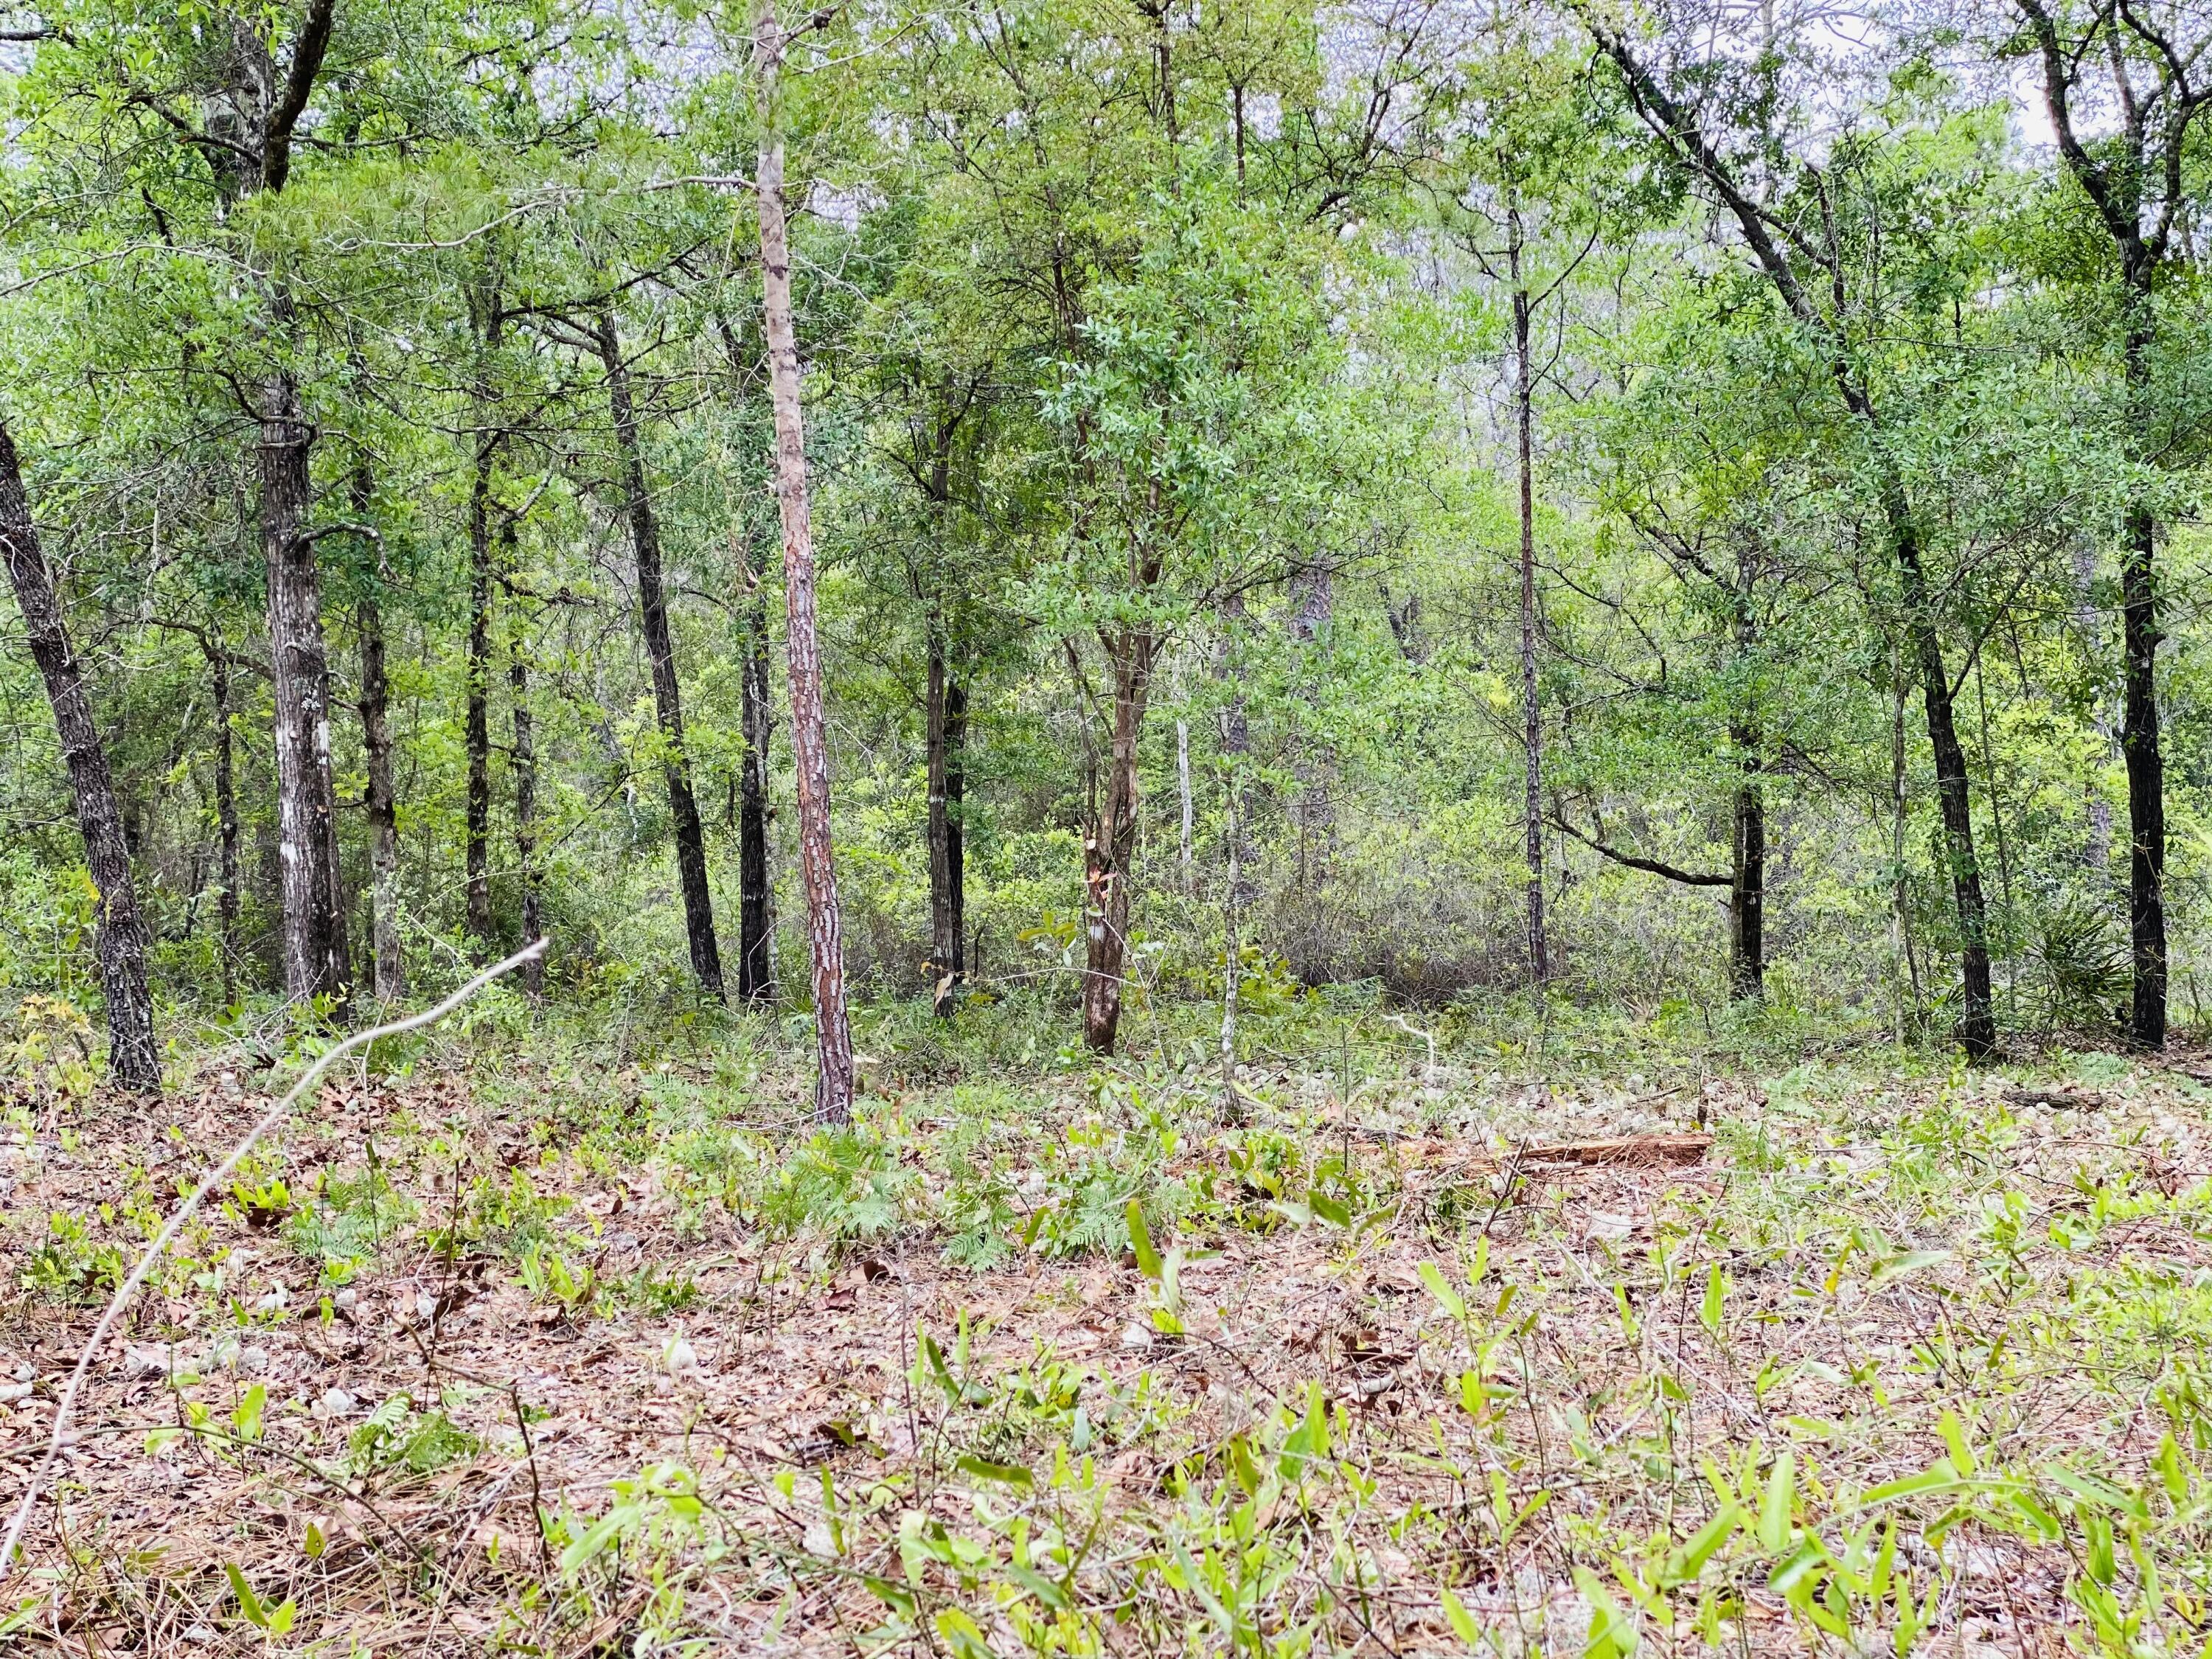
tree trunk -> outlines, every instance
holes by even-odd
[[[2133,978],[2130,1026],[2131,1040],[2141,1048],[2162,1049],[2167,1028],[2167,950],[2163,885],[2166,851],[2162,757],[2154,675],[2156,652],[2161,637],[2154,568],[2155,526],[2149,507],[2137,502],[2128,512],[2122,560],[2123,635],[2124,665],[2122,747],[2128,782],[2130,835],[2130,933]],[[2138,430],[2144,425],[2149,385],[2150,331],[2148,272],[2131,289],[2126,360],[2128,389]]]
[[[1086,968],[1083,993],[1084,1036],[1086,1045],[1095,1053],[1113,1053],[1121,1014],[1138,826],[1138,747],[1149,687],[1154,640],[1148,629],[1122,626],[1108,635],[1109,655],[1115,675],[1112,745],[1103,799],[1085,836]]]
[[[1550,968],[1545,915],[1541,811],[1541,734],[1537,658],[1538,617],[1536,600],[1533,490],[1533,391],[1529,298],[1521,270],[1521,228],[1517,208],[1510,210],[1509,276],[1512,283],[1516,376],[1515,391],[1520,543],[1519,647],[1523,710],[1525,858],[1528,872],[1526,905],[1528,960],[1531,981],[1540,986],[1549,982]]]
[[[1290,816],[1297,836],[1297,881],[1302,889],[1317,878],[1327,864],[1334,828],[1334,804],[1330,793],[1330,757],[1317,738],[1310,734],[1300,737],[1291,766],[1298,785]],[[1316,561],[1299,565],[1292,574],[1290,633],[1293,642],[1310,645],[1319,640],[1329,626],[1334,610],[1334,573],[1326,562]],[[1304,699],[1317,726],[1323,672],[1318,668],[1304,676]]]
[[[236,806],[229,656],[220,634],[210,634],[207,645],[216,714],[215,789],[219,852],[218,941],[225,1006],[236,1005],[238,994],[236,971],[239,948],[238,930],[240,912],[240,829]]]
[[[292,377],[279,374],[263,387],[258,459],[261,525],[266,573],[276,715],[275,744],[279,799],[278,822],[285,988],[288,997],[303,1006],[326,996],[342,1017],[346,1006],[349,976],[331,763],[331,693],[316,549],[303,530],[311,495],[310,452],[313,436]],[[280,294],[276,308],[280,323],[289,319],[290,306]]]
[[[136,898],[130,860],[106,753],[100,738],[78,661],[70,649],[56,590],[22,486],[17,454],[5,423],[0,422],[0,544],[25,623],[28,647],[45,684],[70,781],[89,873],[95,888],[94,949],[100,967],[109,1036],[109,1068],[115,1083],[126,1089],[157,1094],[161,1088],[161,1059],[146,970],[147,933]]]
[[[1237,760],[1227,750],[1224,744],[1224,767],[1227,879],[1224,891],[1224,982],[1218,1048],[1225,1099],[1233,1103],[1236,1098],[1236,1049],[1238,1004],[1241,984],[1240,825]]]
[[[745,743],[739,781],[740,899],[740,957],[738,994],[754,1005],[771,1003],[775,995],[772,943],[772,892],[768,842],[768,781],[773,713],[767,614],[761,550],[756,550],[746,623],[745,656],[741,666],[741,723]]]
[[[521,933],[525,944],[542,937],[541,881],[537,864],[536,800],[537,775],[533,714],[529,700],[528,675],[523,641],[519,625],[509,639],[509,678],[513,726],[512,766],[514,793],[514,837],[521,891]],[[527,962],[521,971],[526,992],[533,1000],[543,998],[544,984],[543,956]]]
[[[489,854],[490,805],[489,695],[492,562],[489,495],[495,445],[480,433],[476,454],[469,512],[470,577],[470,617],[465,668],[465,926],[478,963],[491,959],[493,950]]]
[[[1763,998],[1765,839],[1759,732],[1741,725],[1731,729],[1731,741],[1739,756],[1741,777],[1734,798],[1731,875],[1729,918],[1731,995],[1738,1000],[1757,1000]]]
[[[1971,787],[1965,752],[1957,735],[1951,685],[1932,615],[1916,527],[1904,502],[1902,481],[1893,475],[1884,480],[1884,503],[1899,572],[1910,640],[1917,659],[1936,770],[1939,808],[1960,929],[1963,1006],[1956,1036],[1970,1060],[1980,1061],[1995,1051],[1995,1030],[1986,913],[1971,819]]]
[[[964,861],[960,811],[964,791],[965,690],[949,673],[942,621],[933,617],[929,636],[926,714],[928,803],[927,836],[930,860],[933,936],[933,1009],[939,1018],[951,1018],[965,976]]]
[[[398,848],[393,747],[389,727],[386,645],[380,606],[373,596],[361,603],[359,619],[362,663],[358,706],[362,726],[367,763],[366,811],[369,832],[372,879],[372,971],[374,995],[380,1003],[394,1004],[406,996],[404,963],[398,924]]]
[[[1180,814],[1179,866],[1185,891],[1190,888],[1194,855],[1194,807],[1191,782],[1188,721],[1180,719],[1176,722],[1177,778]]]
[[[766,331],[775,434],[775,466],[785,565],[788,669],[803,880],[807,896],[819,1061],[817,1115],[831,1122],[850,1118],[854,1073],[842,958],[842,925],[834,869],[830,811],[830,780],[816,616],[815,574],[804,439],[801,373],[793,320],[783,185],[784,159],[779,82],[785,42],[773,0],[757,0],[754,39],[763,128],[757,186]]]
[[[718,1002],[724,999],[724,984],[714,924],[703,830],[692,787],[664,586],[658,526],[648,490],[630,384],[611,310],[604,307],[596,316],[596,338],[605,374],[616,438],[620,453],[641,602],[641,628],[651,668],[659,728],[665,751],[665,770],[691,963],[702,992]]]

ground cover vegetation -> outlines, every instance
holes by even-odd
[[[0,1596],[0,1631],[65,1651],[1121,1653],[2191,1652],[2212,1640],[2204,959],[2212,749],[2201,498],[2212,408],[2202,266],[2211,18],[2185,4],[1993,0],[1867,9],[1401,0],[1024,0],[945,8],[328,0],[256,8],[65,0],[0,8],[0,537],[15,605],[0,622],[0,1496],[32,1517]],[[546,940],[436,1027],[368,1040],[156,1239],[307,1064]]]

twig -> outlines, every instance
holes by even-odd
[[[489,982],[544,953],[547,942],[543,937],[471,979],[441,1002],[416,1015],[349,1036],[322,1054],[282,1098],[266,1111],[222,1163],[206,1176],[150,1242],[135,1267],[116,1291],[88,1340],[58,1402],[52,1431],[43,1458],[30,1477],[0,1550],[0,1584],[13,1579],[21,1570],[15,1559],[30,1516],[67,1437],[78,1395],[93,1361],[112,1328],[185,1222],[219,1184],[233,1174],[262,1138],[283,1120],[295,1103],[341,1058],[382,1037],[401,1034],[431,1024],[459,1007]]]

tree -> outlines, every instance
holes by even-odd
[[[791,258],[784,199],[784,143],[781,81],[789,40],[773,0],[757,0],[753,39],[761,137],[756,191],[759,216],[763,314],[775,433],[775,472],[783,542],[789,691],[799,809],[801,867],[807,898],[818,1060],[817,1116],[839,1123],[850,1117],[855,1076],[843,975],[842,926],[832,848],[828,744],[816,616],[815,563],[807,481],[801,374],[791,293]]]
[[[1773,100],[1745,97],[1727,111],[1751,125],[1742,157],[1723,152],[1696,108],[1671,89],[1638,46],[1613,27],[1584,12],[1585,28],[1618,72],[1632,106],[1675,165],[1707,192],[1729,220],[1794,326],[1802,330],[1849,421],[1849,430],[1863,457],[1897,580],[1927,717],[1960,945],[1962,997],[1958,1036],[1971,1059],[1985,1060],[1996,1047],[1988,918],[1975,842],[1966,755],[1956,730],[1954,687],[1939,629],[1938,601],[1927,569],[1929,536],[1909,487],[1895,427],[1878,399],[1865,335],[1872,317],[1853,297],[1856,272],[1851,261],[1879,225],[1852,222],[1845,214],[1868,206],[1868,193],[1845,197],[1831,187],[1830,176],[1869,153],[1866,141],[1852,140],[1822,167],[1791,157],[1765,121]],[[1762,198],[1747,165],[1754,156],[1784,156],[1787,191]],[[1685,83],[1700,86],[1718,73],[1717,62],[1683,72]],[[1771,76],[1771,63],[1763,58],[1753,73]]]
[[[2185,232],[2195,198],[2185,181],[2198,119],[2212,100],[2212,85],[2195,82],[2208,39],[2188,40],[2176,33],[2190,21],[2185,11],[2102,0],[2086,8],[2059,7],[2038,0],[2015,0],[2037,67],[2045,102],[2066,173],[2087,198],[2116,261],[2128,458],[2139,469],[2162,465],[2179,436],[2154,397],[2161,293],[2190,256],[2176,247],[2176,231]],[[2156,678],[2160,602],[2156,568],[2157,514],[2150,489],[2138,482],[2125,510],[2121,560],[2124,706],[2121,744],[2127,774],[2130,819],[2130,1035],[2139,1046],[2155,1050],[2166,1043],[2167,1018],[2165,781]]]
[[[15,444],[4,418],[0,418],[0,544],[26,626],[29,649],[43,679],[70,782],[88,866],[97,895],[94,927],[108,1026],[110,1070],[117,1083],[128,1089],[158,1094],[161,1085],[160,1054],[146,970],[147,941],[107,756],[95,724],[79,663],[70,645],[52,572],[30,511]]]

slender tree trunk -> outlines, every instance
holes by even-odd
[[[1154,640],[1149,630],[1123,625],[1109,635],[1109,654],[1115,677],[1112,744],[1103,796],[1085,836],[1086,967],[1083,996],[1084,1038],[1095,1053],[1113,1053],[1121,1014],[1137,838],[1139,799],[1138,745],[1149,687]]]
[[[389,691],[380,607],[372,596],[360,606],[361,677],[358,706],[362,726],[367,763],[366,811],[369,832],[372,879],[372,970],[374,995],[380,1003],[393,1004],[406,997],[404,963],[398,923],[398,895],[399,863],[393,745],[389,726]]]
[[[518,623],[509,639],[509,683],[512,707],[515,848],[521,888],[521,933],[526,944],[542,936],[541,878],[537,862],[537,773],[533,713],[531,705],[524,641]],[[526,992],[532,1000],[543,999],[544,982],[543,956],[525,963],[522,972]]]
[[[768,776],[773,712],[765,590],[759,562],[765,552],[757,549],[746,621],[745,657],[741,665],[741,723],[746,746],[739,777],[740,927],[739,997],[755,1005],[773,1002],[775,994],[772,946],[772,894],[768,843]]]
[[[161,1088],[161,1059],[146,970],[147,933],[135,893],[129,854],[106,750],[100,738],[78,662],[70,647],[55,586],[30,512],[11,435],[0,422],[0,543],[25,624],[29,649],[45,684],[70,781],[89,873],[95,888],[94,938],[109,1034],[109,1068],[115,1083],[126,1089],[157,1094]]]
[[[238,929],[240,912],[240,830],[235,797],[234,757],[228,653],[220,634],[211,634],[208,648],[216,714],[215,786],[219,854],[218,931],[225,1006],[237,1003],[236,966],[239,951]]]
[[[966,719],[966,692],[949,672],[942,622],[933,617],[930,626],[926,703],[928,798],[927,835],[930,861],[933,933],[933,1007],[938,1018],[951,1018],[964,978],[964,855],[959,814],[963,792],[963,754]]]
[[[630,383],[611,307],[599,310],[596,321],[596,338],[605,374],[616,438],[621,457],[641,605],[641,629],[651,667],[659,726],[666,757],[664,765],[691,963],[702,992],[717,1002],[724,1000],[724,984],[714,924],[704,836],[691,781],[665,590],[657,521],[648,490]]]
[[[1231,776],[1237,780],[1239,799],[1225,823],[1226,830],[1238,836],[1237,855],[1232,865],[1236,872],[1236,901],[1241,910],[1249,911],[1260,895],[1253,873],[1258,860],[1250,839],[1258,806],[1245,763],[1251,747],[1248,702],[1233,636],[1247,618],[1243,596],[1232,593],[1219,605],[1219,631],[1213,666],[1216,678],[1233,682],[1234,688],[1218,721],[1221,751]]]
[[[326,996],[343,1016],[350,980],[337,847],[331,753],[331,692],[316,548],[303,532],[311,496],[310,454],[313,436],[292,377],[279,374],[263,387],[258,459],[261,526],[265,561],[274,690],[285,990],[301,1006]],[[280,324],[289,321],[291,307],[281,292],[276,308]]]
[[[1331,757],[1317,735],[1304,735],[1297,741],[1292,769],[1298,784],[1290,814],[1297,834],[1297,881],[1302,888],[1316,879],[1328,863],[1334,828],[1334,805],[1330,790]],[[1321,638],[1329,625],[1334,610],[1334,573],[1324,561],[1300,564],[1292,577],[1290,631],[1293,641],[1309,646]],[[1304,700],[1317,720],[1323,672],[1318,665],[1304,678]]]
[[[1224,981],[1219,1042],[1219,1053],[1224,1096],[1232,1102],[1236,1099],[1236,1047],[1239,993],[1241,988],[1241,908],[1238,896],[1241,881],[1237,790],[1240,783],[1235,774],[1235,763],[1224,756],[1224,771],[1227,879],[1224,891]]]
[[[2138,501],[2127,514],[2122,562],[2123,636],[2124,664],[2122,746],[2128,782],[2130,837],[2131,1041],[2152,1051],[2163,1048],[2166,1038],[2168,963],[2163,884],[2166,855],[2162,757],[2154,670],[2160,631],[2154,562],[2156,527],[2148,507]],[[2130,314],[2126,348],[2127,383],[2138,429],[2144,424],[2149,392],[2151,331],[2148,272],[2130,286]]]
[[[1541,732],[1537,656],[1538,623],[1533,493],[1533,386],[1529,298],[1521,269],[1521,228],[1517,208],[1510,210],[1509,275],[1513,285],[1513,317],[1516,363],[1515,391],[1520,543],[1520,660],[1523,709],[1525,858],[1528,870],[1526,900],[1528,961],[1532,981],[1540,986],[1548,982],[1551,974],[1545,916],[1541,810]]]
[[[1893,948],[1903,979],[1899,989],[1898,1042],[1903,1042],[1907,1023],[1905,997],[1909,992],[1912,1023],[1917,1024],[1923,1000],[1916,950],[1910,927],[1908,872],[1905,860],[1907,791],[1904,732],[1906,690],[1901,662],[1893,665],[1891,735],[1892,769],[1891,781]]]
[[[1191,882],[1194,854],[1194,805],[1191,784],[1188,721],[1180,719],[1176,722],[1177,777],[1180,811],[1179,865],[1184,890],[1188,890]]]
[[[479,963],[493,956],[489,856],[490,805],[489,694],[492,597],[490,485],[495,447],[488,435],[479,434],[469,508],[470,577],[470,620],[465,669],[465,926]]]
[[[1995,1050],[1995,1029],[1986,911],[1971,820],[1971,787],[1965,752],[1957,735],[1951,685],[1932,615],[1917,529],[1904,502],[1902,481],[1893,477],[1885,481],[1885,503],[1900,576],[1911,641],[1919,669],[1936,778],[1939,808],[1960,928],[1963,1004],[1957,1036],[1971,1060],[1984,1060]]]
[[[816,614],[815,572],[805,451],[801,373],[794,326],[783,186],[784,157],[779,82],[785,42],[773,0],[757,0],[754,40],[763,131],[757,182],[766,332],[775,432],[775,464],[785,565],[788,669],[803,879],[807,896],[819,1060],[817,1115],[833,1122],[849,1119],[855,1079],[842,957],[842,926],[833,860],[830,769]]]
[[[1731,728],[1731,741],[1737,751],[1741,776],[1734,798],[1729,922],[1731,995],[1737,1000],[1758,1000],[1763,998],[1765,838],[1759,732],[1750,726],[1738,726]]]

